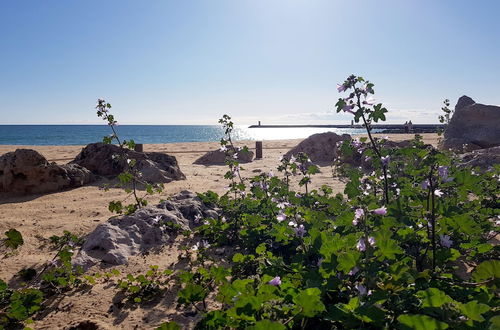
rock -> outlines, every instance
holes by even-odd
[[[226,153],[219,150],[213,150],[215,151],[210,151],[196,160],[193,164],[202,165],[225,165],[226,157]],[[247,151],[240,150],[237,151],[238,159],[237,157],[238,162],[243,163],[247,163],[252,161],[254,156],[253,152],[249,150]]]
[[[468,151],[478,149],[489,148],[500,145],[500,107],[491,105],[485,105],[474,102],[470,97],[462,96],[458,101],[455,107],[455,111],[451,119],[449,124],[444,133],[443,149],[452,149],[459,152]]]
[[[126,264],[130,256],[144,253],[153,248],[166,244],[173,232],[172,226],[160,225],[165,221],[182,230],[190,230],[198,225],[201,219],[218,217],[217,210],[204,204],[196,194],[188,191],[183,191],[168,200],[162,202],[157,205],[143,208],[130,215],[125,215],[111,218],[105,223],[101,224],[91,233],[87,237],[81,249],[74,260],[74,264],[82,266],[86,269],[99,262],[103,262],[114,265]],[[154,218],[161,218],[160,224]]]
[[[295,156],[299,153],[302,152],[308,155],[312,162],[332,162],[337,155],[337,142],[351,139],[351,136],[347,134],[339,135],[332,132],[328,132],[324,133],[320,133],[312,135],[302,141],[295,147],[289,151],[283,156],[289,159],[292,155]]]
[[[339,160],[341,163],[345,163],[349,164],[354,167],[361,167],[365,172],[373,170],[373,159],[366,159],[367,155],[366,151],[372,148],[370,141],[368,140],[364,143],[360,144],[360,147],[355,149],[351,155],[343,155],[339,153]],[[405,140],[399,141],[385,140],[382,142],[380,138],[375,138],[377,145],[382,149],[389,150],[390,155],[394,151],[398,149],[410,147],[412,144],[412,140]],[[419,148],[433,148],[433,146],[428,144],[424,144]]]
[[[166,183],[175,180],[181,180],[185,179],[185,175],[181,171],[175,157],[157,152],[138,152],[124,148],[127,159],[135,159],[137,169],[142,172],[142,177],[146,182],[153,183]],[[120,147],[111,144],[97,143],[86,145],[70,164],[77,164],[88,169],[94,174],[109,177],[114,177],[123,172],[125,165],[124,160],[120,158],[121,152]]]
[[[495,165],[500,163],[500,146],[497,147],[482,149],[463,154],[461,157],[462,161],[461,166],[479,167],[483,170],[486,170]]]
[[[16,151],[7,153],[0,157],[0,192],[5,192],[23,195],[53,192],[65,189],[78,187],[93,181],[94,177],[90,171],[76,164],[58,165],[55,163],[50,163],[40,154],[37,151],[29,149],[17,149]]]

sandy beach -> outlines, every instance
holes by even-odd
[[[0,233],[12,228],[17,228],[23,235],[25,243],[16,253],[1,260],[0,279],[17,283],[14,275],[22,269],[29,267],[38,268],[53,257],[54,253],[48,249],[48,238],[53,235],[62,235],[65,230],[81,236],[88,234],[100,223],[104,222],[113,214],[108,211],[108,202],[114,199],[123,199],[126,193],[118,189],[111,189],[106,192],[101,188],[105,181],[101,180],[93,184],[75,189],[48,194],[19,197],[0,195]],[[176,311],[175,294],[168,295],[155,305],[144,308],[127,309],[116,305],[119,290],[105,283],[94,286],[90,291],[84,291],[61,297],[51,303],[51,312],[40,320],[35,321],[35,329],[56,329],[85,320],[92,320],[104,328],[115,329],[150,328],[157,325],[163,321],[174,320],[188,327],[197,320],[192,316],[181,314]],[[223,177],[227,169],[223,166],[213,166],[193,165],[194,161],[208,151],[218,148],[218,142],[144,145],[144,150],[171,154],[177,158],[181,169],[187,179],[166,184],[162,195],[153,197],[150,201],[154,202],[184,190],[199,192],[211,190],[221,194],[226,190],[227,182]],[[262,171],[266,172],[272,169],[277,173],[276,168],[280,157],[302,140],[274,140],[264,142],[263,158],[243,165],[243,177],[252,177]],[[149,265],[158,265],[163,269],[177,262],[180,242],[174,241],[170,247],[165,247],[160,253],[134,257],[128,265],[117,267],[123,274],[143,272]],[[80,151],[83,146],[16,146],[0,145],[0,155],[18,148],[30,148],[38,151],[49,160],[60,164],[69,163]],[[329,185],[336,192],[343,192],[343,183],[332,177],[332,168],[328,166],[320,166],[321,172],[313,177],[312,187],[317,188],[324,184]],[[424,142],[436,145],[439,137],[435,134],[423,134]],[[399,141],[413,138],[408,134],[390,135],[389,140]],[[237,146],[246,145],[251,148],[255,147],[255,141],[240,141]]]

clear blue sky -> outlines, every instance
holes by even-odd
[[[134,1],[122,0],[74,1],[0,0],[0,124],[100,123],[92,110],[96,99],[102,96],[112,103],[119,122],[123,124],[215,124],[222,113],[230,114],[238,124],[253,123],[260,119],[265,123],[346,123],[351,116],[335,114],[333,110],[338,94],[334,86],[351,73],[362,75],[375,83],[376,98],[389,108],[389,122],[403,122],[409,118],[415,123],[435,123],[443,98],[450,98],[454,106],[458,97],[465,94],[482,103],[500,105],[500,1],[442,0],[360,0],[356,1],[316,0],[276,0]]]

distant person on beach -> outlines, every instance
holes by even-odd
[[[405,122],[404,127],[405,133],[409,133],[409,126],[408,122]]]
[[[408,130],[410,133],[413,132],[413,125],[411,121],[411,119],[408,123]]]

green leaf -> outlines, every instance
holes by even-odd
[[[383,322],[385,317],[385,313],[381,309],[371,305],[363,304],[365,305],[363,305],[356,309],[356,317],[360,319],[364,322],[368,322],[368,323],[372,322],[379,323]]]
[[[300,314],[301,314],[307,317],[313,317],[321,312],[325,311],[325,306],[321,300],[321,293],[320,289],[316,288],[308,288],[308,289],[301,291],[298,295],[294,297],[293,301],[302,308]]]
[[[405,315],[400,315],[397,319],[401,325],[401,329],[408,330],[406,329],[421,330],[440,330],[447,329],[448,325],[433,318],[429,316],[425,315],[415,315],[407,314]]]
[[[483,282],[481,281],[489,280],[495,278],[500,278],[500,261],[498,260],[489,260],[483,262],[477,266],[474,270],[472,274],[473,279],[478,282]]]
[[[360,253],[357,251],[348,251],[350,252],[342,253],[338,254],[337,258],[338,264],[337,269],[340,271],[344,271],[342,272],[347,273],[356,266],[360,256]]]
[[[499,330],[500,328],[500,315],[496,315],[491,318],[489,322],[489,330]]]
[[[188,304],[197,302],[202,301],[205,299],[208,293],[205,288],[204,289],[201,285],[195,284],[191,284],[191,283],[186,285],[186,287],[178,292],[178,299],[179,303],[184,304]]]
[[[4,233],[7,237],[4,241],[5,246],[13,249],[17,249],[20,246],[24,244],[24,241],[21,233],[15,229],[10,229]]]
[[[181,328],[176,322],[172,321],[168,322],[161,323],[160,326],[155,329],[157,330],[180,330]]]
[[[419,291],[416,295],[421,299],[422,303],[422,307],[426,308],[427,307],[440,307],[446,303],[454,302],[454,300],[442,291],[436,288],[428,288],[427,290]]]
[[[10,301],[10,306],[8,310],[7,317],[17,320],[22,321],[26,319],[31,315],[40,309],[40,306],[43,300],[43,294],[41,291],[34,289],[24,289],[16,291],[12,295]]]
[[[280,323],[267,320],[263,320],[255,323],[255,325],[245,328],[248,330],[282,330],[287,328]]]
[[[481,322],[485,320],[481,315],[490,310],[490,309],[489,305],[478,303],[478,301],[473,300],[475,301],[471,301],[466,304],[460,304],[459,307],[460,311],[466,316],[470,319],[472,320]]]
[[[376,243],[376,250],[375,254],[383,259],[384,257],[390,260],[395,259],[397,254],[402,254],[403,251],[396,241],[391,238],[392,233],[389,229],[385,229],[385,230],[375,233]]]

